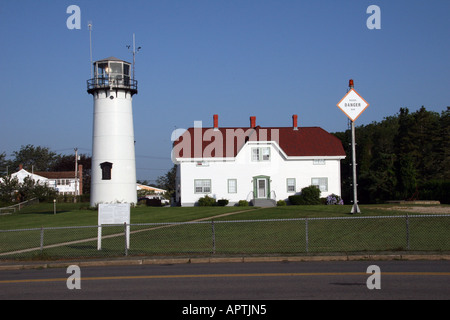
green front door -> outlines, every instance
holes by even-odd
[[[257,199],[265,199],[269,198],[270,192],[270,177],[266,176],[255,176],[257,177],[253,177],[254,193],[254,198]]]

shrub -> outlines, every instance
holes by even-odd
[[[316,205],[321,203],[320,200],[320,189],[316,186],[311,185],[311,186],[303,188],[300,195],[297,195],[289,196],[289,200],[292,205]]]
[[[334,194],[330,194],[332,195],[327,196],[326,200],[326,204],[329,205],[342,205],[344,204],[343,201],[340,196]]]
[[[228,205],[229,201],[230,200],[224,199],[219,199],[221,200],[217,200],[217,205],[220,206],[224,206]]]
[[[206,195],[206,196],[199,198],[198,203],[199,206],[215,206],[216,204],[216,200],[213,198]]]
[[[243,207],[249,206],[249,202],[245,200],[241,200],[238,202],[238,206]]]
[[[302,203],[302,199],[301,195],[293,195],[288,197],[289,201],[292,205],[300,205],[304,203]]]
[[[283,200],[278,200],[277,202],[277,206],[286,206],[286,202]]]
[[[320,203],[320,189],[316,186],[311,185],[311,186],[303,188],[301,191],[301,195],[303,199],[304,204],[311,205],[321,204]]]
[[[450,180],[431,180],[418,186],[419,196],[419,200],[437,200],[444,204],[450,204]]]

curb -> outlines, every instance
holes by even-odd
[[[229,257],[221,258],[217,257],[207,258],[164,258],[126,259],[107,260],[95,261],[76,261],[54,262],[4,265],[0,265],[0,271],[5,270],[18,270],[35,269],[58,268],[66,268],[71,265],[77,265],[81,267],[120,266],[145,265],[163,265],[184,264],[217,263],[244,263],[267,262],[316,262],[320,261],[324,262],[337,261],[363,261],[372,260],[376,261],[403,260],[413,261],[418,260],[441,260],[450,261],[450,255],[410,255],[393,254],[391,255],[351,255],[329,256],[299,256],[277,257]]]

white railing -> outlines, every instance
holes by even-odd
[[[16,209],[20,211],[23,208],[30,205],[39,203],[39,199],[38,198],[34,198],[29,200],[21,202],[17,204],[6,207],[0,208],[0,213],[3,211],[10,211],[15,212],[16,210]]]

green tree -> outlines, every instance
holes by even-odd
[[[6,154],[7,153],[4,152],[0,153],[0,176],[1,176],[7,173],[7,166],[9,166],[9,163],[7,159],[6,161]]]
[[[175,164],[165,175],[158,177],[156,181],[157,187],[163,189],[167,190],[167,194],[165,194],[165,197],[169,199],[173,197],[175,193],[176,189],[176,179],[177,165]]]
[[[448,106],[446,110],[441,113],[439,125],[440,129],[439,132],[441,144],[442,149],[440,155],[441,159],[441,163],[440,170],[441,176],[434,178],[439,179],[450,180],[450,106]]]
[[[381,122],[374,122],[369,125],[358,128],[360,133],[367,137],[364,141],[357,138],[357,142],[362,153],[358,158],[358,185],[361,192],[359,198],[362,202],[382,202],[386,197],[389,198],[395,191],[397,183],[394,166],[395,160],[394,144],[393,137],[397,134],[398,122],[396,117],[387,117]]]
[[[16,192],[18,191],[19,187],[19,182],[17,178],[17,177],[12,178],[10,175],[5,175],[0,182],[0,202],[7,204],[9,204],[16,200]]]
[[[0,183],[0,202],[9,204],[13,202],[20,202],[29,200],[37,197],[41,201],[47,201],[53,199],[57,193],[55,189],[50,187],[45,184],[41,184],[39,181],[35,181],[31,178],[29,176],[25,177],[22,183],[18,181],[17,177],[11,178],[11,176],[5,176]]]
[[[415,144],[412,130],[414,130],[414,117],[409,112],[409,108],[400,108],[399,119],[399,125],[397,133],[394,139],[395,149],[396,154],[395,169],[398,182],[396,193],[396,197],[406,199],[413,195],[417,186],[417,172],[414,164],[416,152],[415,153],[416,146]]]
[[[441,155],[442,145],[441,137],[439,133],[439,122],[440,116],[438,113],[428,111],[422,106],[419,110],[412,114],[413,118],[413,126],[411,129],[410,127],[412,139],[414,143],[412,149],[408,150],[414,161],[414,165],[417,172],[417,177],[418,183],[422,183],[435,177],[436,172],[440,172],[442,168],[441,167],[442,159]]]
[[[21,163],[24,168],[29,171],[33,170],[36,171],[50,171],[54,164],[57,158],[57,154],[53,152],[48,148],[39,146],[35,147],[29,144],[25,146],[21,146],[21,150],[13,152],[14,159],[11,162],[13,170],[18,168]]]
[[[373,202],[381,202],[398,198],[404,199],[419,198],[423,188],[423,194],[430,194],[426,186],[430,186],[430,180],[441,181],[439,185],[447,185],[443,182],[450,180],[450,106],[440,114],[428,111],[423,107],[411,114],[408,108],[401,108],[398,114],[384,118],[382,122],[374,122],[368,125],[358,126],[356,130],[356,140],[358,188],[358,196],[360,201],[364,203]],[[347,199],[352,198],[351,187],[352,182],[351,153],[351,139],[350,130],[334,134],[341,140],[347,156],[341,163],[342,198]]]

